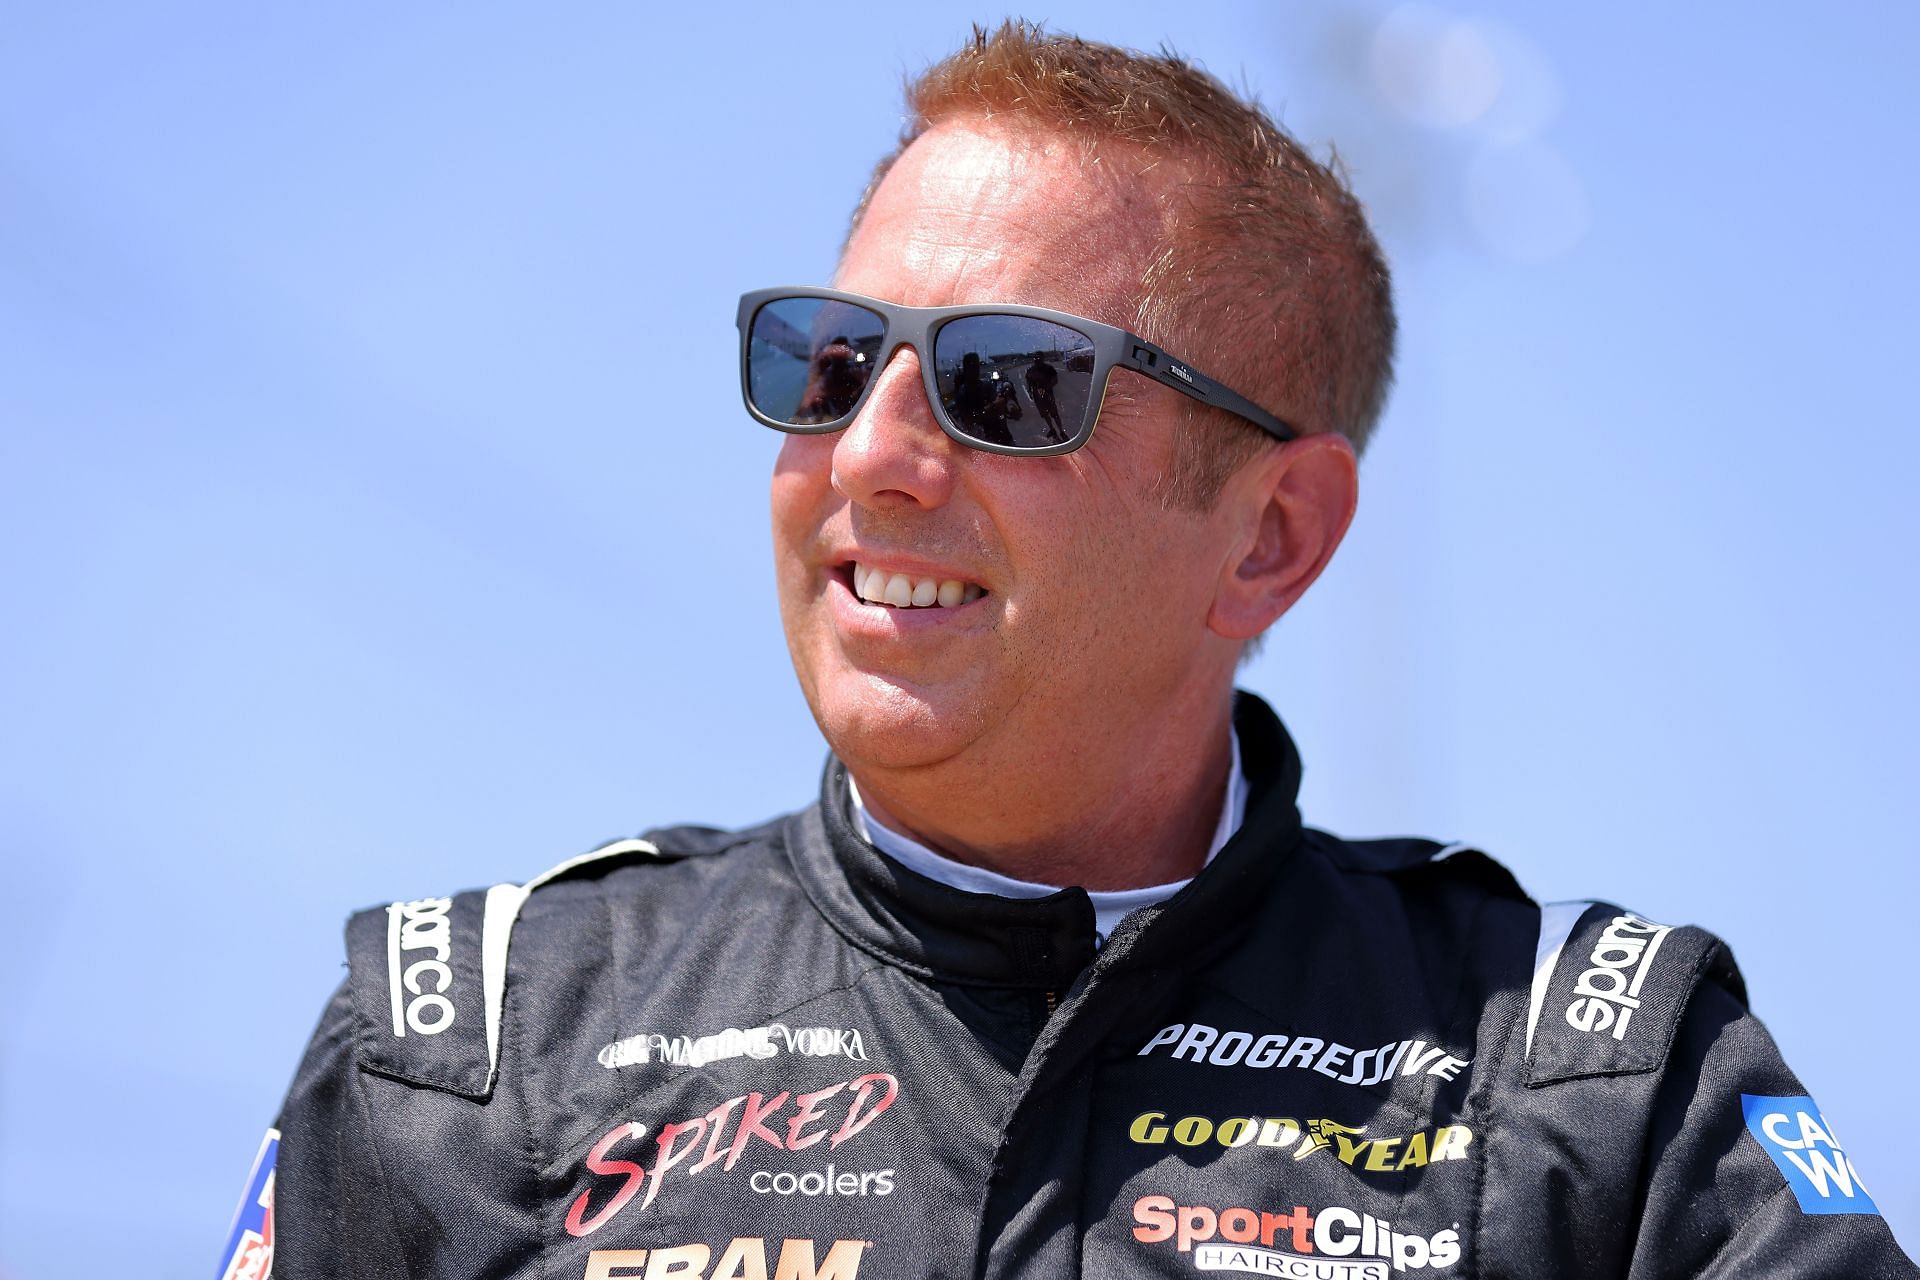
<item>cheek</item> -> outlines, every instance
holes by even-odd
[[[798,549],[818,526],[832,503],[831,472],[834,436],[787,435],[777,456],[771,486],[771,513],[775,548],[783,553]]]

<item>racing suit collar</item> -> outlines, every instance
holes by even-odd
[[[883,856],[859,834],[852,823],[846,769],[837,758],[828,757],[819,803],[793,818],[787,846],[802,886],[828,921],[857,947],[924,977],[982,985],[1063,991],[1095,957],[1094,912],[1086,893],[1077,887],[1032,900],[968,892],[931,880]],[[1297,750],[1279,720],[1262,700],[1244,691],[1237,693],[1234,714],[1249,791],[1246,819],[1239,831],[1191,883],[1161,904],[1134,913],[1109,941],[1102,958],[1105,968],[1129,960],[1153,965],[1179,956],[1191,960],[1199,937],[1224,945],[1237,931],[1236,926],[1264,899],[1266,886],[1297,845],[1301,826],[1296,800],[1302,770]],[[1169,928],[1148,927],[1164,919]]]

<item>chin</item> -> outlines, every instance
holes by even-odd
[[[867,672],[843,671],[813,685],[809,699],[815,718],[832,751],[845,763],[868,768],[907,769],[936,765],[951,758],[980,736],[986,724],[978,701],[959,690],[928,690]]]

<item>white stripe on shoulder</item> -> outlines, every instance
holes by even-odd
[[[1526,1032],[1526,1054],[1530,1055],[1532,1040],[1547,990],[1561,950],[1581,916],[1595,903],[1590,900],[1551,903],[1542,905]]]
[[[503,883],[489,889],[485,898],[482,922],[482,969],[485,1027],[489,1059],[488,1089],[492,1087],[497,1061],[509,939],[518,914],[529,892],[527,888]]]
[[[657,846],[643,839],[632,838],[614,841],[564,861],[526,883],[523,887],[529,892],[577,868],[605,858],[637,853],[657,857],[660,852]]]
[[[518,914],[532,890],[579,867],[605,858],[635,854],[657,856],[660,850],[649,841],[625,838],[563,861],[523,885],[501,884],[488,889],[484,903],[481,940],[484,1019],[489,1059],[488,1089],[492,1088],[497,1067],[509,944]]]

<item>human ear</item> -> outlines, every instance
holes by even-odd
[[[1233,541],[1220,573],[1207,623],[1213,632],[1231,640],[1248,640],[1260,634],[1291,607],[1323,571],[1350,526],[1357,502],[1357,461],[1349,441],[1332,432],[1302,436],[1266,453],[1234,474],[1221,495],[1220,515],[1232,524]]]

